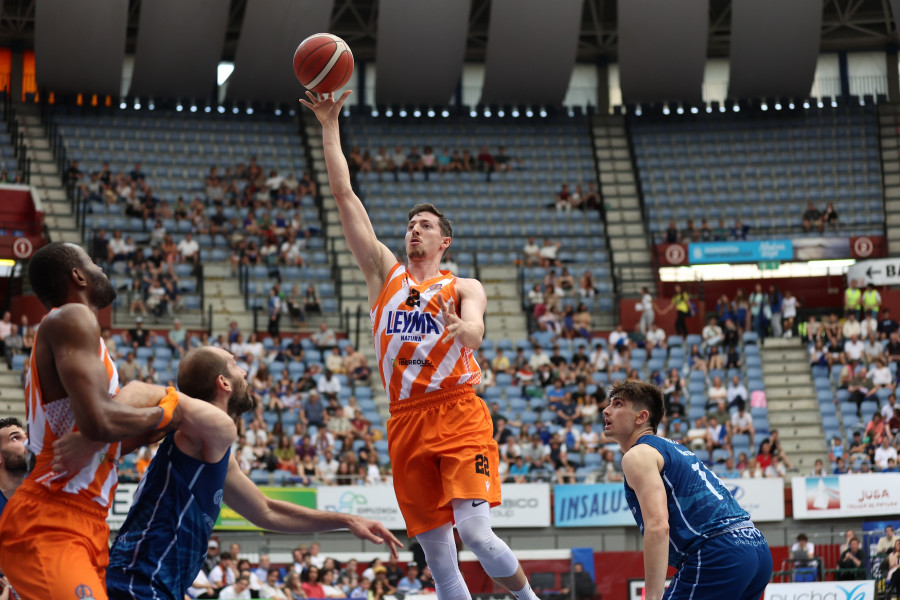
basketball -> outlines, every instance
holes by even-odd
[[[306,38],[299,46],[295,52],[293,59],[293,68],[298,81],[307,89],[316,93],[331,93],[345,85],[353,72],[354,62],[349,46],[339,37],[325,33],[319,33]]]

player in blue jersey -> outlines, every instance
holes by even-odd
[[[245,371],[238,366],[230,352],[214,347],[203,347],[189,351],[180,361],[178,375],[183,417],[179,429],[165,437],[138,488],[133,505],[111,549],[107,577],[108,596],[111,600],[155,598],[182,600],[205,561],[210,536],[223,502],[261,528],[286,533],[310,533],[346,528],[359,537],[378,543],[386,542],[394,555],[401,542],[380,523],[348,514],[320,511],[267,498],[241,470],[230,450],[237,437],[235,420],[253,406]]]
[[[603,412],[607,435],[621,446],[626,499],[644,538],[644,561],[647,599],[708,599],[759,600],[772,574],[772,557],[764,537],[714,473],[708,469],[690,450],[675,442],[654,435],[664,414],[663,395],[657,386],[639,381],[623,381],[615,384],[609,394],[610,404]],[[668,564],[678,569],[668,589],[664,589]]]
[[[16,418],[2,418],[0,422],[0,512],[1,514],[8,500],[23,481],[28,472],[28,463],[26,445],[26,435],[22,423]]]

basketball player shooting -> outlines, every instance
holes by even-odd
[[[322,126],[324,151],[331,190],[337,203],[347,243],[366,281],[379,369],[391,406],[387,430],[395,493],[410,536],[416,536],[425,553],[440,600],[467,600],[471,598],[458,566],[452,526],[455,521],[462,542],[473,551],[489,576],[521,600],[537,599],[512,551],[491,529],[489,508],[501,503],[498,454],[489,413],[483,401],[476,396],[472,386],[480,381],[481,371],[472,353],[482,344],[486,295],[478,280],[461,278],[438,268],[442,256],[452,242],[452,227],[444,215],[431,204],[419,204],[410,209],[405,241],[408,265],[399,264],[391,251],[378,240],[364,206],[352,190],[349,169],[340,144],[338,119],[349,90],[336,100],[333,95],[308,95],[301,103],[314,112]]]

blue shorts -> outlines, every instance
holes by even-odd
[[[726,598],[733,600],[759,600],[771,578],[773,567],[772,557],[764,536],[754,527],[735,530],[709,539],[684,561],[663,596],[663,600],[719,600]]]

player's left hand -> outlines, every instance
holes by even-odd
[[[53,444],[54,455],[51,464],[51,469],[58,474],[76,474],[89,464],[95,453],[100,451],[106,444],[102,442],[95,442],[85,437],[78,431],[67,434],[57,440]]]
[[[464,320],[456,313],[454,300],[452,298],[446,301],[441,294],[437,294],[436,297],[438,305],[442,313],[443,318],[448,341],[463,333],[466,324]]]
[[[348,525],[349,530],[356,536],[362,539],[367,539],[378,544],[386,543],[393,557],[398,558],[398,549],[403,547],[400,541],[380,522],[359,517],[351,520]]]

